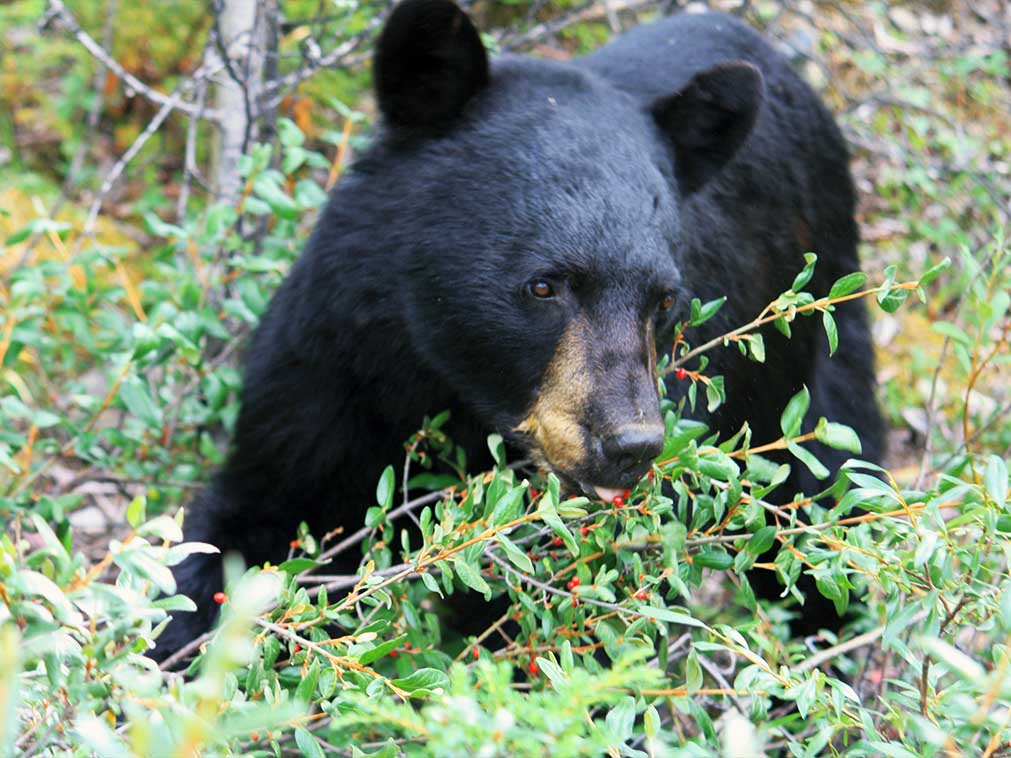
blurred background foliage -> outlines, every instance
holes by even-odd
[[[1011,449],[1010,269],[1007,236],[1011,199],[1011,7],[997,0],[890,3],[831,0],[712,2],[763,29],[829,102],[850,142],[860,202],[864,268],[871,282],[914,280],[946,258],[953,264],[924,286],[926,301],[873,313],[882,405],[892,426],[887,464],[893,492],[864,492],[869,509],[922,508],[927,517],[831,526],[841,549],[817,553],[825,592],[851,592],[864,603],[851,631],[872,637],[852,654],[829,639],[789,640],[782,609],[742,602],[731,563],[750,554],[746,544],[720,543],[719,517],[681,533],[665,520],[666,555],[632,559],[601,540],[604,567],[591,574],[580,564],[584,584],[613,591],[626,571],[646,577],[654,616],[629,618],[627,648],[600,626],[562,645],[545,629],[546,595],[511,590],[530,647],[518,642],[451,667],[440,631],[425,604],[434,591],[419,575],[381,587],[396,590],[358,626],[342,617],[349,636],[335,654],[377,674],[350,672],[305,647],[322,642],[319,620],[345,607],[341,590],[308,596],[304,563],[271,574],[232,610],[235,621],[185,685],[177,673],[153,671],[140,656],[170,603],[153,600],[159,589],[170,592],[163,566],[180,557],[172,514],[221,460],[235,414],[243,343],[299,250],[329,187],[368,141],[374,114],[367,63],[371,41],[390,2],[278,1],[257,128],[238,167],[239,199],[223,203],[212,180],[217,159],[214,89],[225,75],[197,76],[212,63],[220,5],[189,1],[17,0],[0,3],[0,510],[6,526],[0,552],[0,747],[27,754],[158,754],[152,745],[172,744],[169,754],[354,754],[356,739],[378,754],[476,754],[496,734],[511,735],[486,753],[630,754],[751,755],[759,742],[792,755],[1008,755],[1009,524],[1006,463]],[[680,9],[678,2],[468,2],[492,49],[566,58],[593,49],[618,31]],[[650,507],[620,527],[606,513],[581,527],[640,540],[672,506],[645,486],[634,497]],[[457,587],[505,586],[490,554],[459,553],[439,564]],[[364,547],[384,572],[412,554],[380,539],[377,524],[392,529],[391,503],[379,500]],[[504,547],[511,563],[572,598],[571,567],[553,553],[534,567]],[[511,497],[536,515],[536,498],[505,468],[483,480],[490,507]],[[438,510],[460,526],[444,553],[479,532],[472,500]],[[669,682],[657,679],[659,660],[639,653],[688,617],[693,635],[662,646]],[[412,442],[436,456],[453,454],[435,421]],[[563,539],[527,525],[511,538],[535,551]],[[230,639],[241,649],[251,622],[264,633],[247,657],[227,652]],[[686,602],[663,565],[679,564],[691,611],[664,602]],[[811,662],[824,648],[836,651],[830,677]],[[301,534],[297,554],[317,559],[323,546]],[[697,433],[677,422],[671,432],[687,451]],[[256,598],[281,592],[281,606],[264,616]],[[612,667],[594,667],[593,646],[608,647]],[[349,677],[347,700],[336,706],[337,673]],[[108,53],[118,72],[82,43],[82,34]],[[17,687],[23,692],[16,717],[4,718]],[[726,466],[713,485],[738,486]],[[404,684],[416,667],[438,672]],[[396,698],[417,690],[419,709]],[[686,559],[702,554],[712,573]],[[814,513],[834,524],[847,515]],[[749,520],[746,539],[763,528]]]

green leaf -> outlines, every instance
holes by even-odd
[[[508,559],[519,569],[528,573],[533,573],[534,569],[532,562],[526,553],[525,553],[503,534],[499,533],[494,537],[504,550]]]
[[[362,653],[358,660],[360,664],[366,666],[386,656],[393,650],[401,646],[407,638],[406,633],[390,640],[388,640],[373,648]]]
[[[197,606],[189,597],[182,595],[174,595],[172,596],[159,598],[151,603],[156,607],[160,608],[167,611],[183,611],[192,612],[197,610]]]
[[[437,594],[441,597],[444,596],[436,578],[430,573],[424,571],[421,575],[422,581],[426,588],[431,592]]]
[[[724,378],[721,376],[716,376],[711,378],[709,382],[706,383],[705,388],[707,400],[707,410],[711,412],[715,411],[725,401]]]
[[[787,441],[787,449],[799,460],[804,464],[817,479],[821,480],[827,478],[830,472],[816,457],[812,452],[791,441]]]
[[[138,534],[143,535],[150,535],[163,540],[176,543],[181,542],[183,538],[183,533],[177,521],[173,517],[162,515],[154,518],[144,523],[137,527]]]
[[[119,394],[129,412],[150,427],[161,429],[163,419],[162,412],[155,402],[146,384],[137,375],[129,375],[120,383]]]
[[[921,758],[921,754],[910,751],[898,744],[893,742],[873,741],[868,741],[866,745],[880,752],[881,755],[890,758]]]
[[[932,267],[922,274],[918,282],[918,286],[922,287],[928,284],[951,266],[951,261],[950,257],[945,257],[942,261]]]
[[[281,218],[289,220],[296,220],[299,215],[299,209],[295,202],[284,192],[274,179],[265,174],[261,174],[253,181],[253,190],[258,198],[266,202],[272,211]]]
[[[854,430],[850,427],[839,423],[829,422],[821,418],[814,431],[817,440],[834,449],[842,450],[859,455],[862,451],[860,439]]]
[[[278,137],[282,145],[286,147],[297,147],[304,144],[305,137],[301,130],[294,121],[288,118],[283,117],[277,120]]]
[[[578,544],[558,515],[554,504],[551,492],[543,494],[539,502],[538,515],[561,538],[573,556],[579,556],[579,548]]]
[[[643,725],[645,734],[648,739],[655,739],[660,730],[662,722],[659,714],[655,706],[651,705],[646,708],[643,717]]]
[[[314,696],[319,678],[320,666],[318,657],[313,659],[305,674],[300,681],[295,692],[295,698],[299,700],[307,703],[312,701]]]
[[[1003,508],[1007,504],[1009,475],[1005,462],[998,455],[991,455],[988,459],[984,475],[984,488],[999,508]]]
[[[636,610],[643,615],[660,621],[694,627],[705,628],[704,623],[687,614],[674,611],[664,608],[660,608],[650,605],[644,604],[636,607]]]
[[[829,344],[830,356],[834,355],[838,347],[838,330],[834,318],[830,312],[824,310],[823,315],[823,325]]]
[[[703,681],[703,675],[701,667],[699,663],[696,649],[690,648],[685,665],[686,687],[690,695],[702,687]]]
[[[567,519],[578,518],[587,515],[586,509],[582,507],[590,502],[588,498],[583,496],[571,497],[558,504],[557,511],[560,516]]]
[[[803,269],[795,278],[790,289],[794,292],[800,292],[812,277],[817,259],[817,255],[811,252],[803,254],[806,264]]]
[[[810,401],[809,392],[806,385],[790,399],[781,417],[781,428],[784,435],[788,439],[799,435],[804,417],[809,407]]]
[[[1005,632],[1011,632],[1011,581],[1004,585],[999,602],[999,616],[1001,624]]]
[[[971,347],[974,341],[966,332],[953,323],[943,322],[936,322],[931,325],[931,330],[968,347]]]
[[[295,739],[297,747],[306,758],[326,758],[324,751],[315,737],[303,727],[296,727],[294,730]]]
[[[452,559],[454,568],[461,581],[468,587],[485,595],[486,599],[490,599],[491,593],[491,589],[480,573],[463,558],[457,556]]]
[[[15,576],[19,583],[24,594],[41,597],[45,599],[56,617],[68,626],[80,628],[84,626],[84,619],[74,606],[67,598],[59,586],[43,574],[29,570],[20,570]]]
[[[855,272],[844,276],[837,280],[832,286],[829,293],[829,299],[833,299],[847,295],[857,290],[863,286],[867,278],[865,274],[861,272]]]
[[[129,503],[126,513],[126,518],[129,525],[135,529],[144,521],[146,510],[146,498],[143,496],[137,496]]]
[[[610,710],[606,717],[606,724],[609,730],[622,745],[632,737],[636,713],[635,708],[635,697],[627,696],[621,700],[619,704]]]
[[[405,678],[391,680],[391,684],[411,695],[422,696],[433,694],[433,690],[446,689],[449,685],[448,677],[441,671],[430,668],[421,668]]]
[[[282,562],[278,567],[280,570],[292,575],[296,575],[311,569],[314,569],[327,564],[307,558],[299,557]]]
[[[487,439],[487,444],[490,451],[497,467],[505,465],[505,453],[504,442],[502,436],[497,434],[490,434]]]
[[[568,677],[562,668],[552,660],[542,657],[536,657],[536,662],[540,671],[544,673],[552,684],[555,689],[557,689],[568,681]]]
[[[691,301],[691,311],[689,324],[692,326],[698,326],[704,323],[713,317],[725,303],[727,298],[724,296],[703,304],[696,298]]]
[[[884,311],[888,313],[894,313],[909,296],[911,290],[903,289],[893,289],[882,291],[878,296],[879,307]]]
[[[703,550],[693,557],[693,562],[700,566],[716,570],[723,570],[728,569],[734,564],[734,557],[725,551],[715,550]]]
[[[764,526],[754,533],[746,545],[745,549],[750,553],[757,556],[761,555],[771,548],[775,540],[777,530],[775,526]]]
[[[393,495],[395,488],[395,473],[392,465],[388,465],[384,470],[377,485],[376,496],[377,502],[381,508],[385,510],[389,508],[392,503]]]
[[[798,712],[803,719],[807,718],[809,710],[814,703],[817,697],[816,686],[816,680],[812,677],[807,679],[798,687],[787,693],[796,701]]]
[[[495,527],[500,526],[514,520],[519,517],[522,511],[523,498],[527,490],[525,486],[516,486],[501,496],[496,503],[489,522],[490,526]]]
[[[965,653],[937,637],[929,637],[924,635],[918,638],[919,643],[934,660],[942,664],[956,677],[971,685],[978,685],[986,680],[986,671],[977,661]]]
[[[14,755],[16,751],[12,750],[12,744],[16,738],[24,734],[17,715],[22,707],[19,697],[19,675],[22,664],[19,648],[21,642],[19,629],[15,623],[2,623],[0,627],[0,690],[3,694],[4,702],[0,703],[0,755]]]

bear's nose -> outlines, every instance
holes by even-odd
[[[649,468],[652,462],[663,451],[664,435],[664,427],[658,426],[638,426],[624,429],[602,440],[602,451],[612,465],[626,475],[633,475],[637,478],[641,477]]]

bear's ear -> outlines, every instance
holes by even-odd
[[[687,193],[696,192],[729,161],[746,140],[756,120],[763,97],[763,80],[758,68],[747,62],[728,62],[699,73],[678,93],[659,99],[652,107],[653,116],[674,144],[677,177],[680,187]]]
[[[444,127],[459,115],[465,105],[488,82],[488,58],[479,34],[465,13],[453,3],[446,0],[404,0],[395,7],[380,36],[374,61],[374,79],[379,108],[389,123],[397,127],[422,130]]]

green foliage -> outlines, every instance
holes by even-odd
[[[507,460],[501,437],[490,437],[495,470],[476,473],[443,430],[448,414],[428,419],[407,444],[413,490],[431,493],[406,502],[392,467],[383,474],[357,540],[298,531],[288,560],[275,567],[228,567],[222,623],[194,660],[159,669],[146,655],[171,612],[193,607],[176,592],[169,567],[206,546],[181,544],[180,516],[169,515],[223,458],[224,440],[237,414],[237,354],[295,256],[324,194],[336,134],[306,135],[296,118],[279,120],[277,145],[256,147],[243,161],[244,195],[238,207],[210,206],[173,223],[163,211],[164,198],[140,198],[132,208],[149,236],[140,262],[124,243],[80,236],[77,221],[4,213],[3,259],[24,258],[0,287],[0,510],[7,526],[0,540],[0,752],[29,755],[397,755],[721,756],[755,754],[877,756],[1001,755],[1011,737],[1011,585],[1006,574],[1011,548],[1006,391],[1011,259],[991,185],[978,183],[983,153],[1006,160],[1007,148],[974,123],[966,141],[948,121],[886,105],[849,124],[862,138],[902,147],[881,172],[871,225],[890,215],[909,221],[897,250],[885,245],[864,274],[844,275],[824,298],[805,291],[817,261],[807,257],[792,287],[753,320],[708,345],[691,346],[693,329],[715,316],[725,300],[693,304],[674,351],[661,365],[702,390],[713,409],[736,389],[706,372],[706,351],[735,348],[759,363],[767,357],[758,327],[818,315],[833,349],[841,339],[831,313],[840,298],[865,297],[879,304],[879,324],[920,314],[943,353],[917,346],[885,389],[893,417],[936,396],[921,476],[860,463],[860,441],[833,419],[807,419],[809,395],[802,389],[784,412],[779,440],[752,440],[748,429],[723,440],[665,400],[666,447],[648,476],[620,504],[563,498],[557,479],[526,477]],[[1006,55],[968,52],[938,62],[939,91],[967,91],[973,107],[999,107]],[[22,53],[34,79],[53,62],[30,59],[44,45],[64,56],[65,100],[41,117],[63,135],[78,128],[92,69],[71,43],[51,39]],[[843,638],[791,639],[787,624],[802,572],[852,620]],[[807,445],[813,440],[854,454],[839,483],[824,480],[825,493],[781,493],[792,465],[825,473]],[[460,636],[447,621],[460,593],[505,599],[505,615],[478,636]],[[101,483],[110,486],[122,529],[97,544],[83,524]],[[329,72],[307,84],[352,103],[363,85],[359,73]],[[785,605],[755,599],[748,571],[774,571],[784,586]],[[361,551],[366,558],[357,576],[325,575],[337,549]],[[880,52],[849,56],[867,77],[890,77],[894,63]],[[601,41],[604,25],[582,26],[568,37],[580,50]],[[0,22],[35,19],[40,3],[0,7]],[[158,67],[175,54],[178,37],[151,40]],[[933,103],[922,81],[898,93],[923,108]],[[346,33],[363,30],[374,7],[354,8]],[[966,161],[942,178],[929,163],[935,156]],[[284,3],[289,17],[310,16],[317,3]],[[98,4],[83,3],[86,28],[99,27]],[[292,50],[307,25],[296,25],[283,49]],[[20,186],[34,192],[39,178],[25,173]],[[762,565],[761,556],[778,543],[776,561]],[[119,53],[138,32],[124,26]]]
[[[1009,591],[1001,577],[1009,547],[1008,471],[1001,457],[967,453],[955,458],[929,490],[905,489],[876,467],[853,460],[844,473],[850,489],[837,501],[802,496],[782,507],[768,502],[790,470],[764,456],[783,447],[818,474],[827,473],[803,443],[811,439],[859,454],[859,442],[848,427],[823,419],[802,435],[809,397],[803,389],[782,413],[782,439],[756,448],[747,431],[723,442],[666,400],[667,441],[653,471],[618,505],[561,499],[558,479],[528,481],[507,465],[500,438],[488,440],[499,467],[398,507],[394,469],[381,475],[361,539],[365,562],[358,576],[313,578],[337,548],[301,529],[292,558],[277,568],[229,569],[223,623],[183,678],[157,669],[145,655],[171,612],[192,607],[175,589],[169,567],[204,545],[181,545],[178,520],[156,513],[180,491],[161,476],[200,478],[197,457],[217,450],[208,442],[187,461],[174,445],[202,440],[198,427],[234,418],[234,370],[205,355],[226,335],[252,326],[295,251],[296,220],[321,200],[306,172],[316,159],[311,152],[283,162],[297,173],[293,180],[271,167],[265,147],[244,161],[247,193],[240,213],[221,207],[183,228],[150,218],[151,230],[168,238],[153,266],[174,266],[173,280],[155,278],[133,292],[128,279],[106,281],[119,262],[113,251],[85,248],[74,260],[26,267],[12,277],[8,360],[20,367],[27,395],[4,398],[4,461],[11,475],[3,504],[14,526],[2,543],[0,643],[17,652],[0,677],[8,706],[8,741],[31,753],[151,754],[278,755],[286,748],[323,756],[340,744],[374,755],[531,754],[715,755],[735,740],[781,745],[798,757],[831,748],[855,757],[906,750],[923,756],[1007,739]],[[891,683],[872,707],[852,685],[861,675],[860,657],[826,639],[817,653],[788,636],[785,610],[754,600],[748,570],[775,570],[790,595],[802,571],[842,610],[853,608]],[[146,485],[124,511],[129,530],[95,562],[73,551],[73,511],[80,498],[43,481],[58,466],[114,471]],[[1009,277],[1003,266],[980,277],[965,306],[977,337],[954,335],[969,366],[1000,360],[1007,304],[997,295]],[[914,282],[865,288],[860,277],[844,277],[820,300],[802,290],[816,262],[813,255],[791,289],[755,319],[788,320],[832,308],[833,299],[867,295],[887,309],[892,292],[916,292],[945,275],[942,267]],[[478,638],[459,638],[440,619],[442,600],[463,592],[508,598],[507,637],[497,622]],[[414,460],[465,464],[441,429],[443,413],[408,442]],[[104,372],[106,383],[97,392],[82,381],[67,405],[42,393],[49,372],[76,372]],[[696,600],[715,577],[732,575],[739,601],[722,608]],[[253,247],[237,231],[245,219],[268,219],[270,232]],[[746,719],[715,721],[722,700],[743,704]],[[775,543],[782,545],[774,564],[759,569],[755,562]],[[401,531],[403,512],[414,511],[421,535]],[[288,123],[284,151],[306,149]],[[751,333],[745,327],[705,349],[719,349]],[[694,308],[696,323],[715,313],[718,303]],[[176,391],[205,386],[200,401]],[[977,631],[971,646],[959,642],[965,628]],[[719,660],[738,662],[724,674]],[[1004,264],[1003,247],[989,262]],[[796,519],[803,505],[811,523]]]

